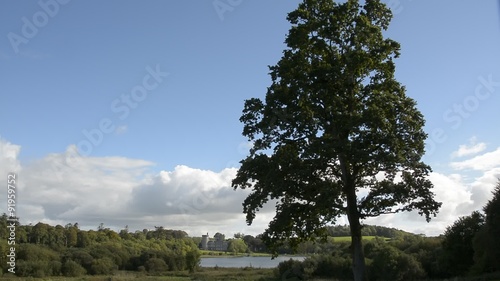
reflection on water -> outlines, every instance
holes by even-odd
[[[271,257],[228,257],[206,258],[201,258],[201,267],[216,267],[214,266],[222,267],[239,268],[243,267],[266,268],[272,268],[277,267],[280,262],[291,259],[303,261],[306,257],[294,256],[280,256],[272,260]]]

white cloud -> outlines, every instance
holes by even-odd
[[[21,146],[13,144],[5,140],[0,137],[0,171],[1,175],[5,175],[10,172],[20,172],[21,168],[18,158],[20,152]]]
[[[262,232],[268,221],[262,225],[258,219],[252,228],[245,226],[245,221],[242,211],[242,203],[249,192],[244,190],[232,190],[231,181],[236,174],[236,168],[227,168],[219,172],[196,169],[185,166],[178,166],[172,171],[163,171],[149,182],[134,189],[128,208],[135,214],[148,215],[159,224],[162,222],[170,228],[187,230],[195,235],[199,235],[208,231],[225,231],[229,234],[239,231],[256,234]],[[262,212],[258,217],[266,216],[266,212]]]
[[[500,178],[500,165],[496,167],[484,172],[484,173],[475,179],[473,183],[471,183],[471,187],[472,199],[475,203],[476,210],[482,209],[485,205],[492,197],[492,192],[494,188],[498,182]]]
[[[65,152],[50,154],[41,159],[35,160],[24,166],[19,176],[23,183],[19,198],[19,215],[23,224],[42,222],[61,225],[78,222],[82,228],[95,228],[102,222],[106,226],[117,230],[127,225],[133,230],[150,229],[160,225],[169,228],[185,230],[192,235],[200,235],[207,232],[222,231],[229,236],[238,231],[255,235],[262,232],[268,222],[265,211],[257,216],[253,227],[246,226],[241,204],[248,193],[246,190],[233,190],[230,184],[236,173],[236,168],[228,168],[218,172],[196,169],[180,165],[172,171],[162,171],[158,173],[152,173],[150,168],[155,164],[148,161],[121,157],[80,157],[77,153],[76,147],[72,145]],[[0,139],[1,172],[20,170],[21,166],[17,158],[21,147]],[[4,204],[6,199],[0,199],[0,204]]]
[[[79,157],[74,154],[74,147],[69,147],[66,152],[58,154],[51,154],[25,166],[20,177],[26,184],[19,199],[21,220],[25,223],[35,223],[41,220],[72,222],[80,221],[80,225],[91,224],[98,224],[99,220],[104,221],[113,220],[117,217],[121,217],[126,206],[126,202],[134,187],[138,185],[137,177],[143,174],[146,168],[154,163],[142,160],[129,159],[118,157]],[[40,208],[44,211],[31,214],[22,213],[26,208],[36,209]]]
[[[387,215],[367,220],[367,223],[389,226],[399,228],[416,233],[422,233],[428,235],[438,235],[443,233],[446,227],[450,225],[460,217],[470,215],[472,211],[481,210],[492,196],[492,192],[497,183],[500,178],[500,147],[495,150],[484,153],[471,158],[458,162],[452,162],[450,166],[461,173],[447,174],[435,172],[431,173],[429,178],[433,183],[437,201],[442,202],[442,206],[436,218],[433,218],[430,223],[426,224],[424,219],[415,212],[391,215]]]
[[[500,146],[496,150],[479,155],[473,158],[462,161],[454,162],[450,164],[452,168],[459,170],[463,170],[468,169],[486,172],[487,171],[500,166]]]
[[[151,229],[155,226],[184,230],[193,236],[220,231],[229,236],[237,232],[255,235],[262,232],[274,215],[274,203],[270,202],[259,212],[252,226],[247,226],[242,211],[242,203],[250,191],[231,188],[231,181],[236,174],[237,168],[227,168],[219,172],[197,169],[181,165],[177,166],[171,171],[152,172],[153,163],[145,160],[120,157],[80,157],[75,146],[69,146],[65,152],[51,154],[25,165],[18,160],[21,147],[0,139],[0,170],[4,175],[10,171],[18,171],[20,180],[19,215],[23,224],[41,222],[53,224],[79,223],[82,228],[96,228],[101,223],[116,230],[128,225],[131,230]],[[365,221],[365,223],[381,225],[429,235],[439,235],[460,216],[469,215],[472,211],[481,209],[488,200],[500,174],[500,148],[495,151],[487,153],[453,164],[460,169],[460,174],[431,173],[429,177],[435,186],[436,200],[444,203],[437,217],[426,223],[424,218],[414,212],[380,216]],[[474,178],[468,176],[466,168],[481,172]],[[5,196],[0,203],[5,205]]]
[[[472,137],[469,141],[470,141],[469,145],[460,145],[457,151],[452,152],[452,158],[457,158],[461,157],[474,155],[479,153],[485,150],[486,148],[486,144],[484,143],[477,143],[477,139],[476,137]]]
[[[437,216],[432,218],[428,224],[425,220],[425,217],[421,216],[416,212],[394,214],[390,214],[368,219],[365,223],[397,228],[415,233],[421,233],[430,236],[442,234],[447,226],[453,223],[458,217],[470,214],[471,211],[474,210],[476,203],[471,199],[472,194],[468,185],[464,183],[461,176],[456,174],[446,175],[434,172],[428,176],[434,186],[435,200],[443,203]]]

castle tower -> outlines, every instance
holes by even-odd
[[[206,250],[208,249],[208,243],[209,239],[208,232],[206,235],[202,235],[201,245],[201,249]]]

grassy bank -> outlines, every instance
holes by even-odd
[[[186,271],[165,272],[160,276],[148,276],[140,273],[120,271],[111,276],[91,276],[69,277],[63,277],[25,278],[5,275],[0,278],[1,281],[19,281],[23,280],[38,281],[133,281],[141,280],[150,281],[190,281],[194,280],[205,281],[220,281],[229,280],[252,281],[275,280],[273,277],[273,269],[260,269],[247,267],[245,268],[202,268],[198,271],[194,273],[190,273]]]
[[[0,277],[0,281],[22,281],[26,280],[33,281],[135,281],[139,280],[144,281],[225,281],[233,280],[244,281],[278,281],[283,279],[274,277],[274,269],[247,268],[203,268],[193,274],[186,271],[165,272],[160,276],[150,276],[135,272],[120,271],[111,276],[91,276],[69,277],[63,277],[25,278],[6,275]],[[480,281],[484,280],[493,281],[500,281],[499,277],[500,273],[493,273],[480,276],[466,278],[466,277],[452,279],[459,281]],[[331,279],[314,279],[312,280],[320,281],[333,280]]]

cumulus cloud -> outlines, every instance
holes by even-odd
[[[139,184],[138,180],[152,163],[144,160],[129,159],[121,157],[81,157],[76,154],[76,148],[72,145],[64,153],[50,154],[23,167],[23,173],[19,176],[26,183],[19,197],[21,220],[26,223],[35,223],[39,221],[47,221],[65,223],[79,221],[79,225],[94,224],[106,221],[110,218],[120,219],[126,206],[126,201],[132,192],[133,188]],[[25,210],[35,210],[30,213],[23,213]]]
[[[478,154],[486,149],[486,144],[484,143],[477,143],[477,139],[476,137],[472,137],[469,144],[461,145],[459,146],[458,150],[453,152],[452,155],[453,158],[457,158],[467,156]]]
[[[5,140],[0,137],[0,171],[3,176],[10,172],[18,172],[22,169],[18,158],[20,152],[21,146],[13,144]]]
[[[428,224],[425,220],[425,217],[419,215],[416,211],[405,213],[383,215],[378,217],[367,219],[364,223],[392,227],[415,233],[431,236],[435,236],[443,233],[445,228],[454,222],[458,217],[470,214],[475,205],[472,199],[472,194],[469,187],[460,175],[456,174],[447,175],[434,172],[428,176],[434,186],[435,200],[443,204],[437,216],[432,218]]]
[[[74,145],[68,147],[64,152],[50,154],[26,164],[19,161],[20,146],[0,138],[0,172],[5,175],[13,171],[19,173],[19,214],[22,224],[42,222],[54,225],[78,222],[83,229],[96,228],[101,223],[117,231],[127,225],[132,230],[152,229],[156,226],[184,230],[193,236],[220,231],[229,236],[237,232],[255,235],[261,233],[272,219],[275,213],[273,202],[266,204],[257,215],[252,226],[247,226],[242,211],[242,203],[248,194],[248,190],[232,190],[231,181],[236,174],[237,168],[227,168],[220,171],[203,170],[181,165],[177,166],[171,171],[153,172],[154,163],[140,159],[131,159],[123,157],[80,157]],[[451,164],[457,171],[449,174],[433,172],[429,176],[435,187],[436,200],[444,203],[438,215],[429,223],[415,212],[385,215],[369,219],[365,223],[385,226],[428,235],[439,235],[460,216],[468,215],[475,210],[480,210],[489,199],[500,175],[500,148]],[[474,171],[475,178],[470,176],[469,171]],[[5,196],[0,203],[5,205]],[[337,222],[343,224],[342,218]]]
[[[485,172],[500,166],[500,146],[496,150],[482,154],[466,160],[454,162],[451,163],[451,167],[458,170],[465,170],[467,169],[481,171]]]
[[[184,230],[193,235],[197,236],[207,232],[221,231],[231,235],[236,232],[241,232],[256,235],[262,231],[270,219],[265,215],[273,210],[266,209],[257,218],[253,227],[246,226],[241,204],[249,191],[233,190],[230,185],[236,173],[236,168],[227,168],[219,172],[197,169],[181,165],[177,166],[173,171],[152,172],[151,168],[155,163],[139,159],[130,159],[122,157],[80,157],[75,146],[71,145],[64,152],[50,154],[23,166],[20,175],[23,185],[19,192],[19,214],[22,224],[43,222],[55,225],[78,222],[82,228],[95,228],[102,222],[107,227],[119,229],[127,225],[133,230],[151,229],[155,226]],[[5,174],[9,171],[21,171],[21,165],[17,158],[21,148],[4,140],[0,140],[0,155],[1,163],[0,170]]]
[[[469,145],[461,145],[458,151],[453,152],[452,157],[464,157],[468,156],[473,157],[463,160],[450,163],[450,166],[456,171],[448,174],[436,172],[430,173],[429,178],[434,186],[435,200],[442,202],[442,206],[437,216],[432,219],[430,223],[425,223],[425,219],[414,212],[385,215],[367,220],[366,223],[381,225],[403,229],[407,231],[429,235],[438,235],[443,233],[445,229],[460,217],[469,215],[474,211],[478,210],[480,211],[491,198],[494,187],[500,178],[500,147],[493,151],[488,152],[484,152],[486,146],[481,143],[477,143],[475,138],[472,138]]]

